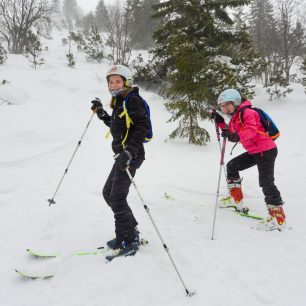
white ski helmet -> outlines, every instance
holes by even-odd
[[[235,106],[239,106],[240,105],[242,100],[241,97],[240,93],[235,89],[227,89],[222,92],[221,93],[218,98],[218,104],[221,104],[227,102],[233,102]]]
[[[109,76],[114,75],[119,75],[123,77],[126,81],[126,86],[132,86],[133,84],[133,76],[131,71],[128,67],[121,65],[113,65],[108,71],[106,77],[108,82]]]

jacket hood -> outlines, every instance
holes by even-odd
[[[252,107],[252,105],[251,101],[247,100],[246,100],[242,102],[237,109],[237,110],[241,110],[240,109],[247,106],[248,107]]]
[[[246,100],[242,102],[235,110],[230,116],[232,117],[236,116],[243,107],[252,107],[252,103],[248,100]]]

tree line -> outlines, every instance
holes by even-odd
[[[208,119],[208,110],[215,105],[216,98],[219,92],[228,87],[235,87],[246,97],[251,98],[254,93],[252,80],[256,79],[260,80],[272,99],[283,97],[291,92],[290,83],[298,80],[306,87],[306,60],[305,3],[301,0],[168,0],[137,0],[115,1],[111,6],[106,6],[103,0],[99,1],[94,11],[84,15],[75,0],[0,0],[0,64],[4,63],[8,53],[20,54],[25,53],[35,68],[45,62],[41,55],[43,49],[39,37],[51,38],[51,28],[65,29],[70,33],[62,42],[68,47],[67,56],[68,66],[74,67],[76,63],[72,49],[73,44],[86,53],[88,60],[100,62],[104,57],[116,64],[131,65],[135,70],[137,83],[149,89],[156,90],[168,100],[166,107],[171,114],[170,121],[179,121],[178,127],[171,133],[170,138],[187,138],[191,143],[204,145],[209,141],[209,134],[201,125],[202,120]],[[142,49],[149,50],[149,60],[144,61],[141,55],[132,60],[131,52]],[[299,63],[303,76],[300,80],[290,72],[294,63]]]

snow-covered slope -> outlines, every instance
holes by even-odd
[[[47,64],[34,71],[24,57],[11,55],[7,63],[0,67],[0,79],[7,79],[12,83],[0,87],[0,97],[10,100],[14,105],[3,104],[0,108],[0,257],[0,306],[43,305],[47,306],[146,305],[207,305],[212,306],[305,305],[306,264],[304,191],[306,178],[305,169],[306,146],[304,141],[305,95],[300,85],[294,86],[294,93],[282,102],[269,102],[262,89],[258,88],[254,104],[265,109],[276,121],[283,135],[278,139],[279,153],[276,165],[276,182],[286,203],[285,208],[291,230],[280,232],[262,232],[252,229],[256,221],[237,216],[227,211],[218,211],[215,235],[215,240],[211,240],[212,225],[219,167],[219,149],[212,123],[203,123],[211,133],[212,141],[205,147],[194,146],[181,141],[164,142],[174,125],[165,123],[170,116],[163,106],[163,100],[157,94],[141,91],[151,108],[155,139],[146,146],[146,161],[137,173],[135,180],[189,290],[196,290],[197,294],[191,298],[185,298],[183,288],[144,210],[135,190],[131,187],[129,201],[138,220],[142,235],[151,242],[134,257],[116,259],[106,265],[103,256],[72,256],[71,252],[93,250],[114,236],[113,215],[102,198],[101,191],[113,163],[110,141],[105,139],[107,128],[95,117],[92,121],[56,198],[56,205],[49,207],[47,201],[53,194],[91,115],[90,102],[93,97],[100,97],[106,106],[110,102],[104,75],[109,63],[95,64],[86,62],[83,55],[79,53],[76,69],[66,67],[65,50],[61,45],[61,38],[46,42],[50,49],[45,55]],[[264,215],[266,211],[258,181],[257,168],[243,172],[243,185],[247,205],[256,213]],[[57,276],[50,280],[24,281],[14,271],[15,267],[30,272],[54,272]],[[45,260],[32,259],[24,252],[28,248],[45,251],[61,251],[63,256],[55,259]],[[231,143],[227,148],[226,160],[230,159]],[[221,189],[225,195],[227,189],[223,178]],[[236,147],[233,157],[243,151]],[[165,192],[174,199],[165,199]]]

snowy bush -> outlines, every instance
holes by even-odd
[[[103,50],[103,41],[101,36],[96,27],[91,27],[89,33],[85,36],[84,40],[83,49],[84,51],[87,55],[87,60],[101,62],[104,57]]]
[[[74,40],[73,32],[69,32],[69,35],[66,40],[68,45],[68,54],[67,52],[66,57],[68,60],[68,66],[72,68],[76,67],[75,66],[76,61],[75,60],[73,53],[71,52],[72,44],[72,43]]]
[[[0,64],[4,64],[5,60],[6,62],[7,56],[7,52],[1,44],[0,45]]]
[[[29,60],[32,64],[32,67],[35,69],[39,66],[45,63],[44,59],[41,57],[42,49],[41,43],[39,39],[38,35],[36,35],[31,31],[29,31],[27,35],[27,44],[26,44],[24,53],[25,57],[29,59]]]
[[[87,32],[83,32],[83,33],[79,31],[78,33],[70,32],[70,37],[72,41],[76,43],[78,51],[79,50],[81,50],[85,52],[87,56],[86,59],[89,61],[94,61],[101,62],[104,57],[103,48],[103,42],[102,37],[97,28],[98,27],[91,27],[91,29]]]

